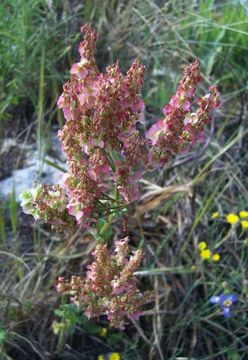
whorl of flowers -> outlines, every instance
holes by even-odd
[[[202,138],[203,128],[210,118],[210,112],[216,108],[220,102],[217,87],[210,87],[210,93],[193,102],[197,84],[201,81],[199,70],[200,62],[196,60],[184,69],[184,73],[175,94],[164,108],[165,118],[156,122],[146,133],[145,138],[136,127],[137,122],[142,119],[142,113],[144,105],[140,95],[140,90],[143,82],[144,66],[136,59],[125,76],[121,73],[118,62],[107,68],[105,73],[100,73],[96,65],[95,58],[97,33],[87,24],[81,28],[84,38],[79,47],[80,60],[72,66],[70,71],[71,79],[63,86],[63,92],[59,98],[58,105],[63,111],[66,122],[62,130],[58,133],[67,162],[68,170],[64,177],[63,189],[65,193],[63,206],[54,211],[52,221],[55,227],[57,221],[59,227],[69,228],[61,219],[61,208],[63,207],[63,220],[74,218],[80,227],[86,228],[95,224],[98,219],[111,212],[113,208],[122,207],[127,203],[139,199],[138,181],[145,172],[165,163],[171,156],[179,153]],[[51,212],[41,215],[42,211],[48,211],[54,199],[53,194],[49,200],[49,191],[46,195],[47,207],[42,201],[42,206],[37,205],[35,201],[29,204],[28,213],[37,215],[37,207],[40,215],[35,218],[50,222]],[[192,107],[196,107],[193,112]]]
[[[137,287],[137,282],[134,276],[134,273],[140,265],[143,255],[142,249],[136,251],[129,257],[128,237],[115,242],[115,250],[113,254],[108,251],[106,243],[97,245],[93,255],[95,260],[88,268],[87,277],[83,279],[77,276],[72,276],[70,281],[66,280],[60,276],[57,283],[57,292],[70,295],[73,303],[84,308],[84,314],[89,318],[106,315],[109,321],[111,326],[123,329],[129,318],[138,319],[141,314],[141,307],[151,299],[151,292],[141,293]]]

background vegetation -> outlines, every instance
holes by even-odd
[[[29,217],[21,213],[13,188],[11,199],[0,201],[0,359],[96,359],[101,353],[108,359],[110,352],[119,352],[122,360],[143,359],[218,359],[239,360],[248,358],[248,323],[247,316],[248,282],[247,265],[248,233],[237,224],[231,227],[225,220],[226,214],[248,209],[247,173],[248,149],[247,136],[248,50],[248,1],[180,0],[165,1],[145,0],[84,0],[1,0],[0,8],[0,179],[6,178],[12,171],[25,165],[16,151],[21,143],[36,147],[44,161],[51,152],[51,135],[64,121],[55,104],[71,65],[76,59],[80,24],[92,22],[99,34],[97,61],[101,69],[119,59],[124,71],[136,56],[146,65],[146,80],[143,92],[146,105],[146,126],[162,114],[161,109],[173,93],[185,65],[197,56],[201,61],[205,88],[211,83],[217,84],[222,94],[222,106],[215,116],[212,127],[207,130],[205,146],[174,160],[159,172],[153,173],[141,183],[143,197],[135,209],[130,209],[128,222],[133,246],[144,246],[146,257],[139,275],[143,289],[154,288],[157,300],[147,308],[139,323],[133,323],[124,333],[110,328],[105,335],[101,328],[108,328],[105,320],[90,322],[75,308],[67,306],[67,299],[58,297],[53,289],[57,276],[63,274],[67,276],[84,271],[94,244],[87,234],[75,234],[70,238],[63,234],[54,234],[46,227],[37,226]],[[209,304],[209,298],[228,288],[240,298],[231,319],[224,319],[217,308]],[[201,262],[197,244],[204,240],[212,250],[217,250],[221,257],[219,263]],[[11,138],[12,145],[6,153],[6,144]],[[212,220],[211,214],[218,211],[220,216]],[[118,237],[118,222],[113,228]]]

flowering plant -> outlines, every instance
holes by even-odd
[[[99,228],[99,219],[108,218],[100,228],[100,241],[106,240],[104,236],[114,216],[122,216],[127,204],[139,198],[138,180],[148,171],[163,165],[173,156],[178,154],[202,139],[204,126],[210,121],[210,112],[220,105],[219,92],[215,86],[209,87],[209,93],[195,101],[196,87],[201,80],[199,60],[195,60],[186,68],[177,88],[169,103],[163,108],[164,118],[158,120],[143,136],[136,126],[138,122],[142,122],[144,117],[144,104],[140,94],[144,73],[144,67],[139,60],[135,60],[125,76],[121,72],[118,62],[107,68],[105,73],[100,73],[96,65],[95,58],[97,33],[88,25],[81,27],[84,39],[79,46],[80,61],[71,66],[71,78],[64,86],[57,105],[63,112],[66,122],[58,134],[67,163],[67,171],[60,186],[40,185],[22,195],[22,205],[25,212],[34,216],[36,220],[41,220],[50,224],[57,230],[72,229],[78,227],[85,229],[92,227]],[[94,255],[97,259],[91,266],[85,280],[75,276],[69,281],[59,278],[57,288],[59,292],[70,294],[75,304],[83,304],[89,317],[106,314],[112,325],[123,327],[127,316],[136,317],[141,306],[148,300],[149,296],[141,294],[137,289],[133,274],[141,262],[142,254],[140,249],[128,260],[126,256],[128,252],[127,239],[115,243],[116,254],[111,256],[103,243],[97,245]]]
[[[224,317],[229,318],[231,315],[231,309],[234,303],[235,304],[237,301],[237,296],[234,294],[225,294],[223,293],[219,296],[212,296],[209,301],[210,301],[211,304],[218,304],[221,308],[223,312],[224,316]]]
[[[137,200],[139,196],[138,181],[146,171],[163,164],[169,160],[171,156],[180,153],[187,147],[202,139],[204,125],[210,121],[210,112],[220,105],[218,89],[214,86],[210,87],[208,94],[195,101],[194,97],[197,84],[202,80],[199,72],[200,62],[196,60],[185,68],[183,76],[175,93],[168,104],[162,109],[165,115],[164,119],[156,121],[143,137],[136,127],[137,122],[142,120],[144,104],[140,94],[144,73],[144,66],[136,59],[125,76],[121,73],[118,62],[106,69],[106,73],[100,73],[95,63],[96,39],[96,32],[87,25],[80,29],[85,35],[84,41],[79,44],[80,61],[72,65],[70,72],[71,78],[64,86],[63,92],[59,98],[58,105],[63,111],[66,122],[62,130],[58,134],[67,163],[68,170],[64,177],[62,187],[51,188],[38,186],[38,190],[30,193],[24,200],[23,205],[25,211],[34,215],[36,219],[40,219],[55,226],[55,222],[67,229],[67,221],[72,224],[71,215],[76,221],[79,227],[86,228],[95,224],[98,218],[110,213],[113,208],[124,206],[128,202]],[[45,200],[40,203],[36,201],[38,191],[46,192]],[[53,211],[53,217],[49,216],[52,207],[58,211]],[[55,196],[59,197],[59,201],[55,202]],[[191,110],[195,104],[197,109]],[[66,218],[64,210],[69,214]]]

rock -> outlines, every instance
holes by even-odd
[[[27,153],[27,159],[25,162],[25,167],[21,169],[14,170],[11,176],[1,181],[0,182],[0,200],[7,200],[10,196],[13,190],[13,186],[15,187],[16,199],[19,202],[19,196],[23,191],[32,187],[34,182],[40,183],[53,184],[61,183],[64,172],[45,162],[40,161],[37,152],[32,152],[32,155]],[[46,162],[53,163],[62,168],[66,169],[66,165],[62,163],[49,156],[46,156]]]

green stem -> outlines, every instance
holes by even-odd
[[[103,225],[99,233],[100,237],[101,238],[103,238],[106,242],[107,240],[105,237],[106,234],[108,230],[112,224],[114,218],[116,213],[116,211],[113,211],[108,217],[108,221]],[[111,209],[118,209],[123,206],[121,205],[120,207],[119,202],[119,193],[117,184],[115,184],[114,191],[114,200],[117,204],[117,206]]]

